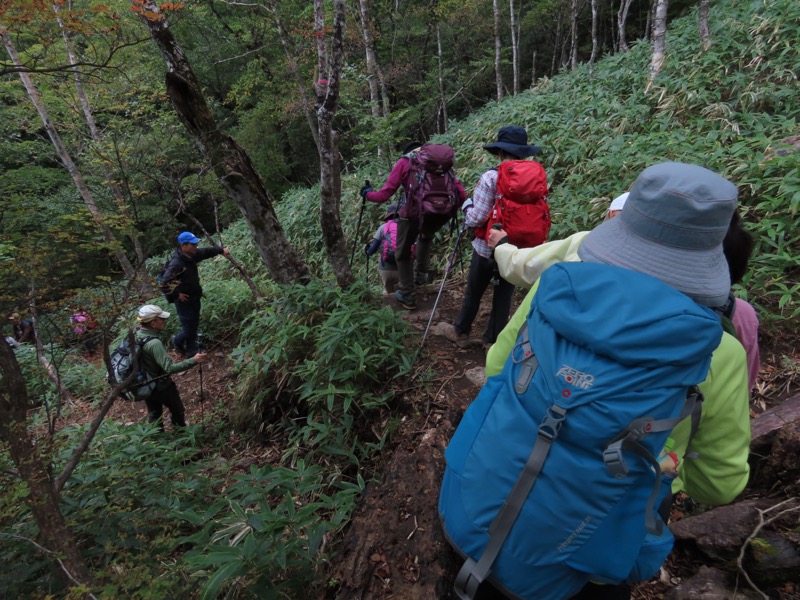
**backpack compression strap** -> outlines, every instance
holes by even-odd
[[[538,428],[537,438],[527,462],[510,493],[489,528],[489,540],[478,561],[468,557],[455,579],[454,588],[457,595],[461,600],[473,600],[479,586],[489,575],[491,568],[515,522],[527,497],[532,489],[552,446],[557,437],[566,417],[567,410],[554,404],[547,411]],[[523,327],[522,333],[513,354],[521,348],[524,356],[515,363],[522,363],[522,368],[515,384],[515,391],[526,390],[539,364],[529,342],[527,327]]]
[[[695,385],[688,392],[680,414],[677,418],[656,420],[649,417],[644,417],[633,420],[624,430],[610,441],[603,454],[603,460],[610,475],[620,480],[628,475],[629,470],[622,451],[628,450],[640,456],[652,466],[655,472],[654,486],[648,499],[645,514],[645,523],[647,531],[659,536],[663,533],[663,522],[655,517],[655,505],[660,489],[661,471],[660,464],[640,441],[650,434],[671,430],[686,417],[691,417],[691,428],[689,442],[694,437],[701,414],[703,395]]]

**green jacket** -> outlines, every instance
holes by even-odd
[[[171,360],[166,348],[160,338],[160,332],[150,329],[143,325],[135,333],[135,337],[138,342],[147,337],[154,337],[155,339],[148,341],[142,348],[141,362],[144,370],[153,378],[166,374],[170,375],[187,370],[197,364],[195,358],[190,358],[176,363]]]
[[[750,438],[749,391],[745,350],[732,335],[724,333],[721,342],[713,354],[709,373],[705,381],[699,386],[704,396],[704,400],[700,424],[691,444],[692,458],[686,456],[690,425],[687,419],[676,427],[667,443],[667,449],[675,452],[681,460],[678,469],[678,476],[673,484],[673,491],[685,490],[694,500],[706,504],[718,505],[730,502],[744,489],[749,477],[748,461]],[[578,261],[577,250],[587,232],[582,232],[563,240],[551,242],[534,248],[519,249],[509,244],[497,246],[494,254],[501,276],[516,285],[532,286],[525,298],[487,355],[486,370],[487,378],[500,372],[516,341],[517,332],[525,321],[538,286],[538,277],[552,263],[562,261]]]

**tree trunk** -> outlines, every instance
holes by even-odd
[[[597,58],[599,46],[598,31],[598,0],[591,0],[592,20],[591,28],[592,44],[592,49],[589,63],[590,65],[590,76],[594,76],[594,65]]]
[[[80,171],[74,162],[62,141],[34,84],[31,77],[27,72],[20,70],[19,75],[25,89],[40,118],[60,160],[69,173],[84,202],[94,222],[98,226],[105,242],[116,258],[126,278],[132,280],[135,276],[135,269],[121,248],[119,243],[95,202],[92,194],[85,182]],[[17,66],[21,66],[21,61],[8,33],[2,28],[0,33],[7,51],[13,63]]]
[[[703,51],[708,51],[711,47],[711,37],[709,27],[709,22],[710,0],[699,0],[699,9],[698,13],[699,21],[699,29],[701,44]]]
[[[534,49],[532,57],[531,80],[531,86],[532,88],[535,84],[536,78],[536,65],[537,51],[535,50]]]
[[[668,6],[668,0],[657,0],[655,16],[653,23],[653,51],[650,69],[650,76],[647,88],[649,88],[657,76],[663,64],[665,57],[666,35],[666,18]]]
[[[570,69],[573,70],[577,68],[577,48],[578,44],[577,33],[578,7],[578,0],[570,0],[570,41],[571,45],[570,60]]]
[[[159,7],[150,0],[132,0],[133,7],[141,16],[160,50],[167,65],[166,84],[168,94],[179,118],[216,173],[222,184],[237,204],[248,225],[260,254],[273,279],[280,284],[306,281],[309,276],[308,268],[286,238],[275,213],[272,200],[245,150],[220,129],[204,98],[201,87],[182,49],[177,43]]]
[[[273,17],[282,47],[287,58],[288,66],[299,92],[305,117],[308,124],[311,135],[317,148],[319,148],[319,141],[317,127],[311,107],[311,102],[306,93],[306,87],[298,71],[296,55],[291,48],[289,41],[288,35],[283,25],[275,3],[269,1],[268,8]]]
[[[381,116],[381,109],[382,101],[379,86],[379,80],[378,73],[379,67],[372,34],[368,0],[359,0],[359,6],[360,22],[362,30],[362,34],[365,44],[365,53],[368,76],[372,116],[377,119]]]
[[[500,12],[498,0],[493,0],[494,30],[495,52],[495,64],[496,78],[497,98],[498,102],[502,101],[504,94],[504,88],[501,67],[501,52],[502,48],[500,32]]]
[[[59,507],[57,495],[49,474],[49,466],[43,457],[44,446],[34,443],[26,422],[27,412],[31,407],[23,376],[10,345],[0,342],[0,430],[0,437],[5,443],[22,480],[28,485],[29,493],[25,499],[31,510],[39,531],[40,539],[45,550],[54,556],[66,580],[78,585],[82,584],[91,587],[94,583],[90,572],[79,552],[78,542],[67,526]]]
[[[512,51],[513,86],[513,93],[514,95],[518,94],[520,90],[519,77],[520,73],[519,56],[519,40],[517,34],[515,9],[514,0],[509,0],[510,12],[510,23]]]
[[[338,148],[338,135],[332,127],[338,104],[340,75],[343,58],[343,44],[345,24],[345,0],[333,0],[333,32],[331,40],[331,55],[329,59],[324,23],[323,0],[314,0],[315,29],[317,37],[317,46],[319,79],[315,87],[317,95],[317,112],[320,143],[319,147],[320,169],[320,215],[322,232],[332,270],[339,286],[343,288],[351,286],[355,280],[349,264],[344,234],[341,225],[339,210],[341,191],[340,166]]]
[[[621,0],[620,7],[617,18],[618,40],[618,52],[625,52],[629,50],[625,32],[627,19],[632,0]]]
[[[102,141],[96,124],[88,97],[85,92],[80,71],[77,66],[78,58],[74,51],[72,42],[61,18],[59,4],[53,3],[53,10],[62,35],[69,60],[72,65],[73,77],[75,83],[76,93],[80,103],[83,115],[93,141],[99,148]],[[116,183],[113,174],[103,162],[104,178],[114,196],[120,214],[130,223],[131,233],[127,234],[133,246],[137,260],[137,266],[144,266],[145,257],[139,236],[133,224],[121,187]],[[151,290],[155,288],[148,282],[142,281],[144,285]]]
[[[443,55],[441,39],[441,31],[439,25],[437,24],[436,33],[437,31],[437,46],[438,68],[438,79],[440,99],[440,106],[442,127],[440,131],[446,133],[448,129],[448,122],[447,99],[445,94],[445,90],[443,70]]]

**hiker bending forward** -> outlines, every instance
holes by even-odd
[[[620,430],[605,430],[595,421],[576,438],[582,405],[573,405],[591,389],[600,408],[586,414],[604,414],[612,423],[614,413],[601,413],[602,404],[625,394],[647,403],[654,386],[675,385],[670,376],[681,386],[696,382],[705,399],[694,436],[692,418],[686,418],[673,428],[656,452],[665,486],[685,491],[699,503],[714,505],[729,503],[744,489],[749,477],[748,454],[750,438],[747,369],[744,349],[732,335],[723,332],[717,312],[727,302],[731,283],[722,243],[736,205],[737,189],[732,183],[700,166],[664,162],[646,169],[635,182],[622,213],[587,233],[582,232],[567,239],[524,250],[508,244],[497,244],[493,254],[502,275],[513,283],[533,286],[487,355],[487,387],[503,385],[516,371],[511,364],[519,349],[518,334],[527,320],[531,345],[542,366],[532,371],[562,394],[540,400],[543,405],[566,406],[565,427],[542,464],[531,493],[491,568],[492,583],[527,598],[550,599],[630,598],[629,584],[654,574],[672,546],[668,528],[657,534],[657,546],[646,546],[645,523],[654,517],[652,495],[643,508],[651,483],[646,464],[638,467],[643,483],[626,490],[610,508],[598,499],[623,481],[602,468],[606,457],[602,449]],[[515,478],[498,480],[501,467],[488,461],[466,460],[461,453],[487,451],[474,440],[483,435],[505,462],[524,465],[531,448],[512,455],[519,440],[518,417],[484,416],[480,396],[467,411],[446,453],[448,465],[439,506],[449,536],[462,536],[462,544],[475,543],[467,551],[477,562],[486,543],[486,528],[493,520],[475,509],[476,499],[464,493],[474,480],[487,490],[513,484]],[[561,347],[594,353],[606,365],[619,364],[642,378],[614,382],[607,371],[585,374],[574,368],[584,354],[565,356],[563,365],[544,350]],[[652,306],[691,319],[681,333],[665,328]],[[600,470],[591,470],[571,485],[577,470],[564,466],[564,456],[574,456],[576,465],[598,462]],[[560,492],[559,508],[541,502],[554,484]],[[636,295],[619,282],[640,282],[650,287],[646,295]],[[567,444],[583,443],[586,454],[564,454]],[[591,263],[578,269],[553,264],[561,261]],[[704,369],[695,370],[694,354],[706,356]],[[542,540],[545,531],[554,531],[558,541]],[[563,462],[548,467],[554,451]],[[598,552],[612,542],[616,552]],[[606,388],[614,390],[607,400],[601,395]],[[626,451],[631,468],[635,459]],[[608,532],[609,522],[619,528]],[[589,515],[575,521],[575,514]]]
[[[360,189],[360,195],[367,201],[378,203],[386,202],[402,185],[403,189],[403,197],[399,203],[399,218],[397,224],[396,251],[395,255],[398,272],[398,282],[395,298],[406,309],[413,310],[416,306],[416,286],[427,283],[430,264],[431,245],[435,234],[450,218],[438,219],[423,219],[418,205],[413,193],[420,185],[411,166],[412,160],[417,160],[417,152],[423,144],[415,142],[406,145],[403,156],[396,162],[382,189],[376,191],[367,185]],[[466,200],[466,192],[461,182],[452,173],[452,185],[458,207]],[[412,246],[416,243],[416,259],[412,258]]]
[[[185,409],[176,385],[170,375],[187,370],[206,360],[207,353],[197,353],[191,358],[176,363],[172,361],[160,337],[170,313],[155,305],[146,305],[139,308],[137,320],[142,324],[135,332],[136,341],[142,348],[140,356],[141,368],[157,381],[156,389],[145,401],[148,411],[149,422],[157,422],[163,430],[163,407],[169,409],[173,426],[186,426]]]

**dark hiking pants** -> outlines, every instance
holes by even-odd
[[[173,426],[186,426],[185,415],[185,409],[180,397],[178,390],[174,382],[168,378],[160,379],[156,390],[145,402],[148,410],[148,418],[151,423],[158,422],[163,431],[163,410],[165,406],[170,412]]]
[[[477,252],[473,251],[463,303],[454,323],[456,331],[460,334],[469,334],[474,320],[478,313],[482,297],[495,276],[495,265],[493,260],[482,257]],[[492,308],[487,326],[482,336],[484,344],[491,344],[495,342],[499,334],[508,322],[514,290],[514,286],[510,283],[497,275],[497,285],[493,285]]]
[[[190,297],[188,301],[184,302],[176,300],[175,304],[176,310],[182,329],[175,337],[174,342],[176,349],[184,354],[188,357],[194,356],[198,351],[197,334],[199,327],[201,307],[201,302],[200,297]]]

